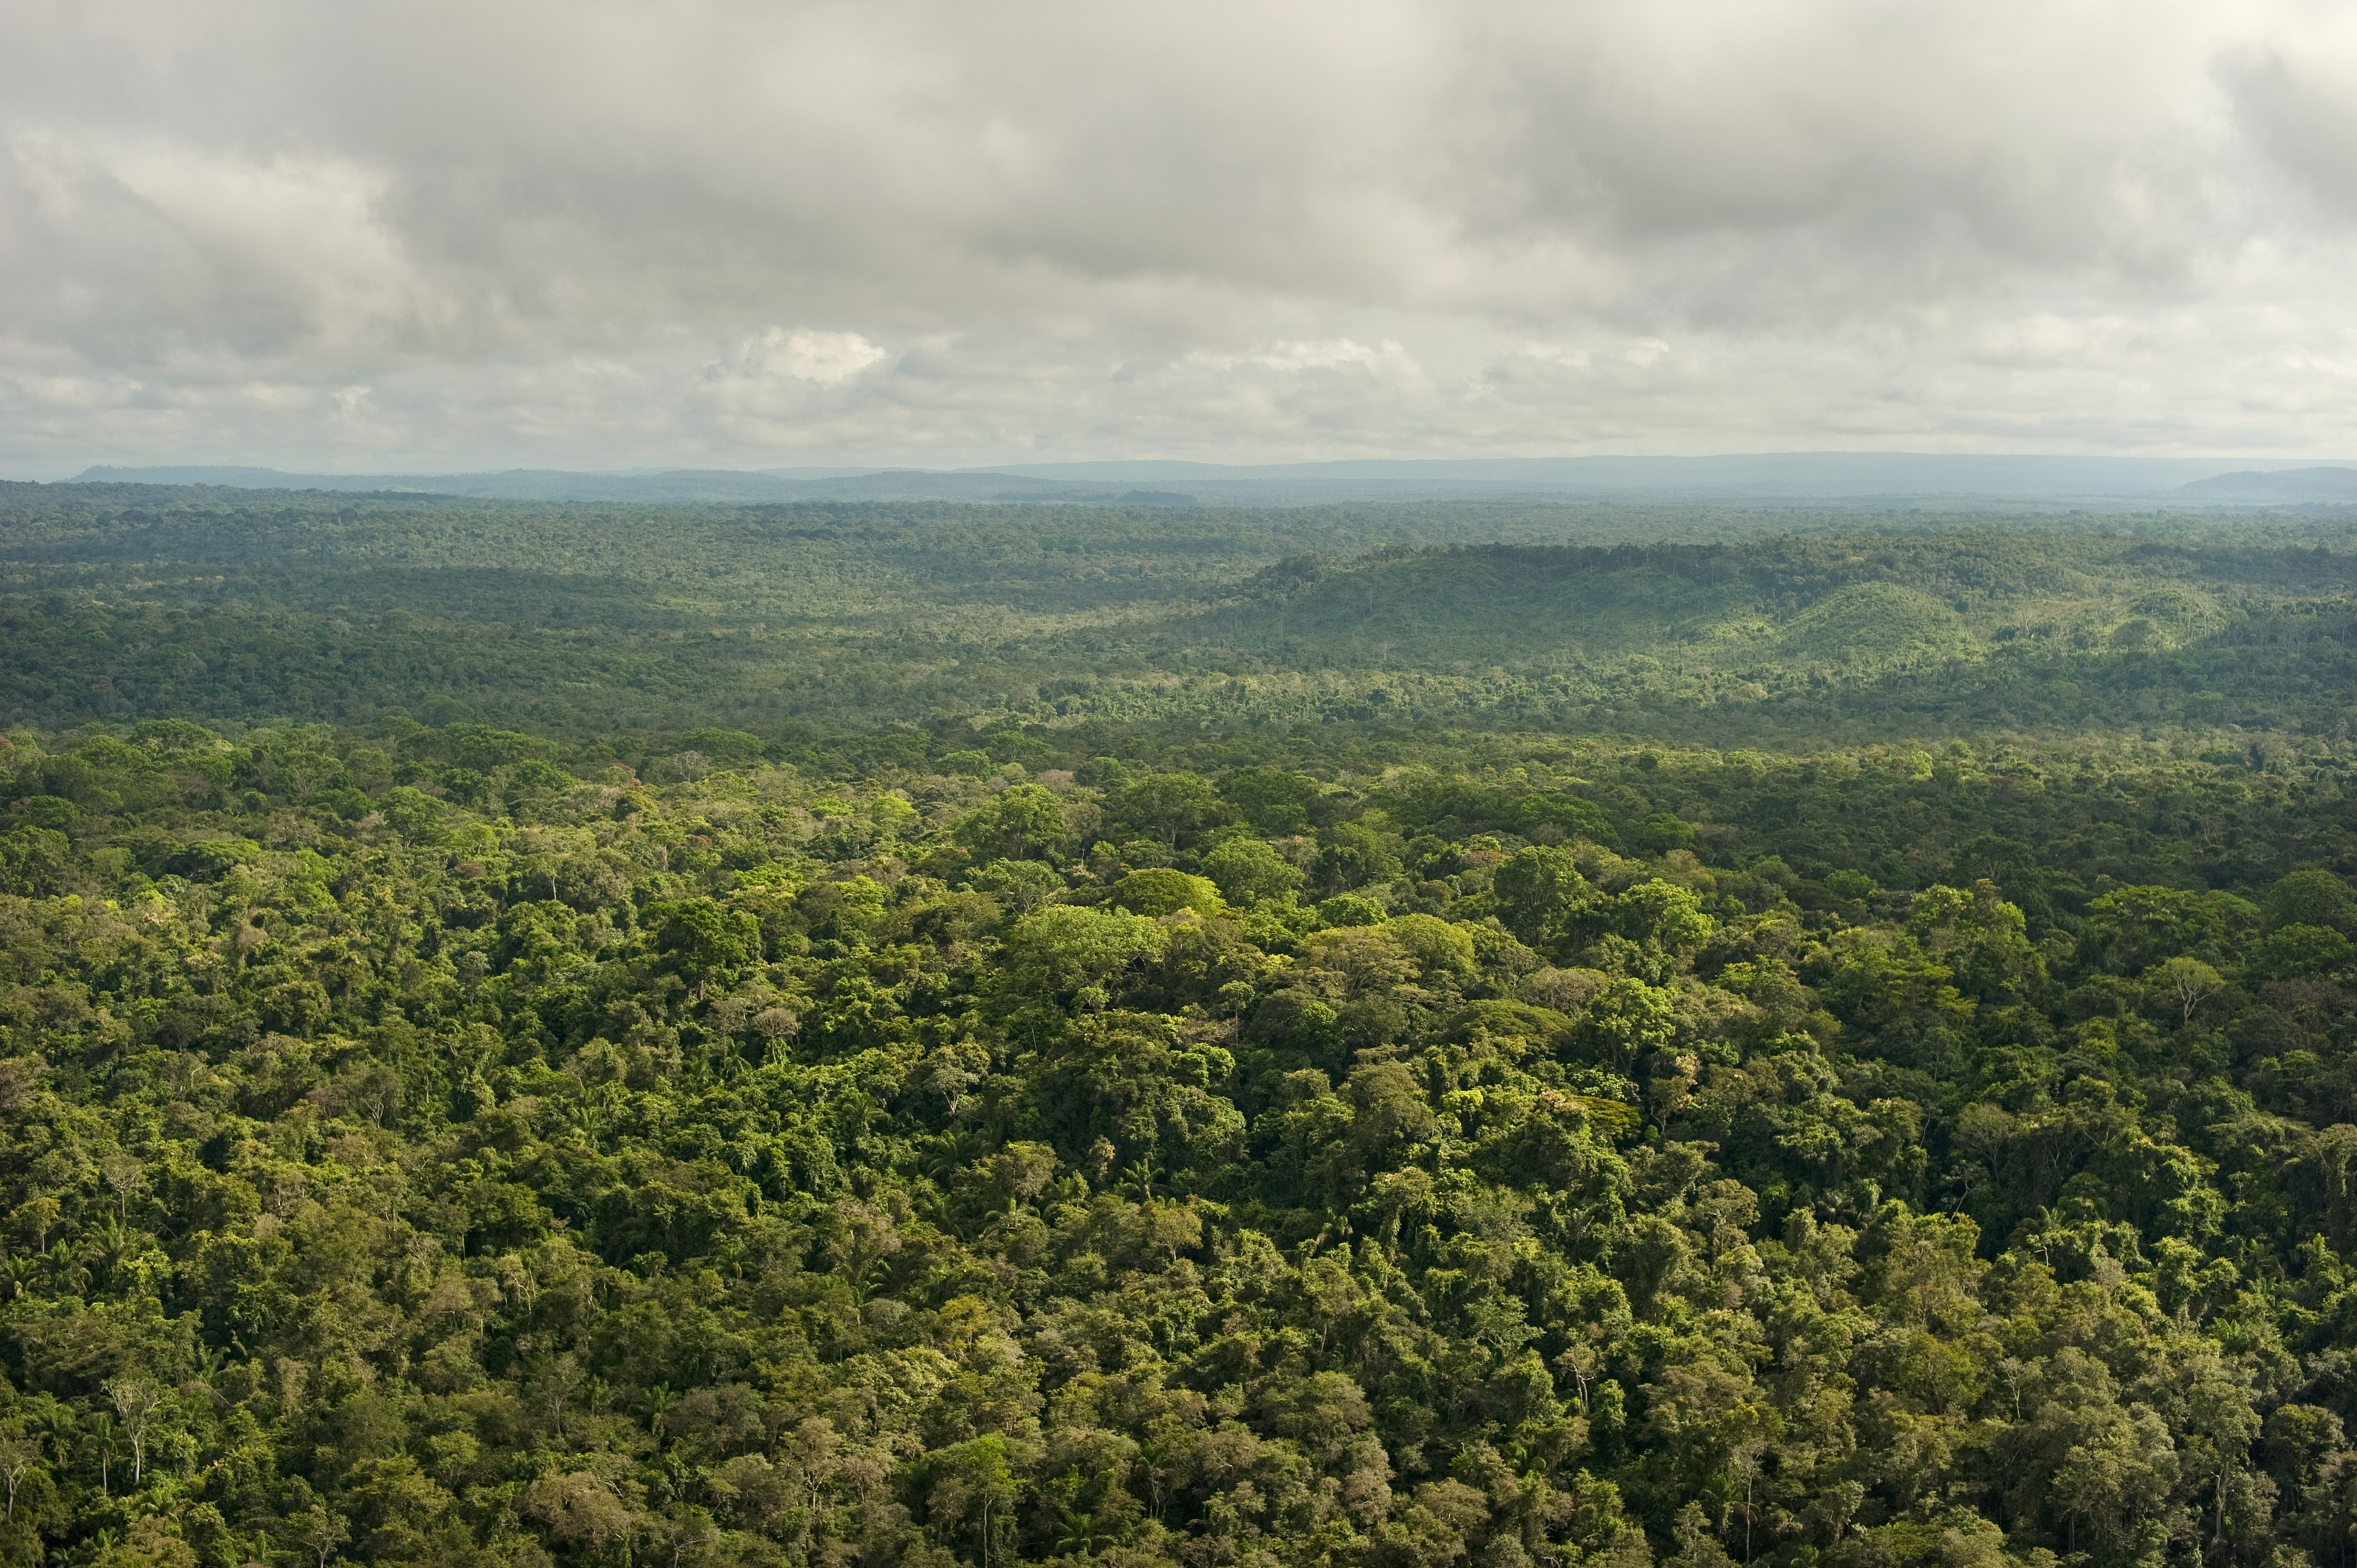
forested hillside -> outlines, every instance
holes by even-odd
[[[1035,734],[851,780],[812,777],[725,731],[683,754],[591,757],[482,727],[209,732],[159,722],[66,744],[18,734],[0,784],[0,1120],[7,1252],[0,1446],[9,1560],[141,1563],[1550,1563],[2342,1562],[2352,1537],[2351,1181],[2357,914],[2346,762],[2330,746],[2255,767],[1879,750],[1815,760],[1505,740],[1471,772],[1216,765],[1204,774],[1054,752]]]
[[[168,715],[219,720],[492,722],[585,740],[724,724],[773,738],[997,719],[1064,725],[1347,725],[1556,729],[1786,748],[1964,734],[1976,741],[2121,731],[2240,746],[2245,734],[2334,730],[2356,671],[2357,512],[2319,507],[2260,517],[2024,515],[2008,521],[1852,510],[1696,510],[1462,503],[1277,510],[839,504],[655,510],[147,487],[0,486],[0,718],[55,725]]]
[[[2357,817],[2350,519],[1943,519],[1525,509],[699,508],[652,514],[447,499],[23,488],[0,522],[0,1563],[153,1568],[372,1564],[852,1568],[2351,1568],[2357,1541]]]

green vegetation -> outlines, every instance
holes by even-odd
[[[118,487],[0,487],[0,718],[54,726],[167,714],[211,721],[489,722],[579,739],[724,724],[778,742],[916,725],[946,737],[976,718],[1071,726],[1394,725],[1557,729],[1786,749],[1957,734],[1978,742],[2109,730],[2238,745],[2241,735],[2338,731],[2356,672],[2357,513],[2324,509],[2266,520],[2022,518],[2003,528],[1976,518],[1450,505],[1279,510],[843,505],[659,510]]]
[[[0,1562],[106,1565],[794,1564],[794,1568],[1733,1568],[2346,1567],[2357,1533],[2357,751],[2349,736],[2349,521],[2115,526],[1457,509],[1252,514],[1036,509],[591,509],[91,489],[5,497],[0,814]]]

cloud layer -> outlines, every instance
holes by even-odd
[[[1234,459],[1869,447],[2348,456],[2357,436],[2357,20],[2318,3],[1656,0],[1652,4],[991,5],[559,4],[192,6],[112,0],[26,0],[0,14],[0,470],[58,473],[91,461],[245,461],[344,468],[989,461],[1125,456]]]

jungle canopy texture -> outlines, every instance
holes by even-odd
[[[2126,1567],[2349,1568],[2357,1520],[2357,753],[2349,732],[2351,520],[2324,509],[2248,520],[1814,516],[1496,507],[1256,514],[1039,508],[594,509],[21,486],[0,510],[0,1560],[99,1564],[823,1564],[829,1568]]]

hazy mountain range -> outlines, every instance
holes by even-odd
[[[944,470],[909,468],[639,469],[597,472],[538,469],[450,474],[367,475],[307,474],[240,467],[92,467],[70,481],[461,495],[494,499],[655,502],[927,499],[1154,504],[1314,504],[1333,501],[1468,498],[1780,502],[1911,499],[2285,504],[2357,499],[2357,468],[2284,460],[1803,453],[1700,456],[1600,456],[1555,459],[1365,460],[1260,466],[1163,461],[1075,462]]]

